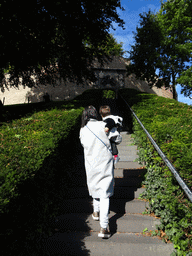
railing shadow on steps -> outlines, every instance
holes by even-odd
[[[61,210],[61,214],[68,213],[75,213],[70,221],[73,221],[73,227],[80,231],[82,225],[87,222],[89,215],[93,213],[92,201],[92,197],[90,197],[87,189],[85,171],[83,155],[78,155],[78,165],[76,165],[76,161],[74,161],[71,167],[71,171],[72,171],[71,175],[73,182],[73,186],[69,192],[68,196],[70,197],[63,206]],[[109,218],[109,226],[112,236],[117,232],[117,220],[123,216],[126,212],[126,203],[135,199],[135,193],[137,189],[141,187],[141,183],[143,179],[142,175],[145,171],[145,169],[138,169],[130,170],[123,168],[122,178],[117,176],[115,179],[115,184],[114,195],[110,199],[110,212],[115,214]],[[134,174],[135,179],[135,183],[128,188],[126,186],[122,188],[121,186],[123,182],[126,178],[133,177]],[[78,213],[84,213],[83,217],[78,215]],[[87,198],[87,200],[83,199]]]
[[[128,202],[131,202],[130,203],[136,199],[136,193],[137,189],[141,188],[141,184],[144,179],[144,175],[146,172],[145,168],[141,169],[129,169],[123,168],[123,177],[115,177],[115,182],[114,195],[111,197],[110,202],[110,211],[114,212],[115,214],[109,220],[109,227],[112,237],[117,231],[117,220],[119,219],[126,214],[131,212],[127,212],[126,206],[126,204],[128,208]],[[123,187],[121,187],[121,185],[125,180],[131,183],[127,186]],[[133,183],[133,179],[135,180]]]

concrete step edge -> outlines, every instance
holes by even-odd
[[[108,255],[123,256],[128,255],[141,256],[155,256],[153,255],[162,256],[170,256],[175,246],[171,243],[166,244],[161,240],[156,237],[151,237],[145,236],[139,233],[116,233],[112,235],[109,239],[103,239],[98,237],[98,232],[91,232],[67,232],[61,233],[57,232],[52,236],[46,239],[41,242],[42,248],[50,253],[65,253],[70,252],[70,255]]]
[[[125,214],[130,214],[128,213],[136,214],[140,214],[146,210],[146,208],[149,208],[149,202],[143,200],[133,199],[135,200],[119,199],[111,198],[110,201],[110,213]],[[68,213],[79,213],[79,212],[87,214],[91,214],[93,211],[92,197],[88,198],[74,199],[64,199],[60,208],[60,212],[61,214]]]

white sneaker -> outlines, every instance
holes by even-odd
[[[99,234],[98,232],[98,237],[104,238],[108,238],[112,235],[111,234],[107,229],[108,228],[105,229],[101,227],[100,230]]]
[[[92,216],[93,220],[94,220],[98,221],[99,219],[99,212],[93,212]]]

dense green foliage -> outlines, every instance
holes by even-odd
[[[21,120],[13,121],[12,124],[8,124],[1,127],[1,140],[2,144],[1,149],[1,162],[0,166],[1,172],[0,182],[1,190],[1,210],[9,201],[12,197],[16,195],[15,191],[17,184],[22,182],[26,179],[33,177],[38,169],[39,170],[43,163],[44,159],[50,155],[58,144],[59,140],[65,138],[81,112],[81,110],[73,110],[68,111],[56,109],[48,112],[39,112],[34,114],[28,118],[22,118]]]
[[[88,78],[93,79],[93,73],[89,71],[89,67],[96,56],[99,60],[107,56],[111,48],[111,44],[113,40],[109,40],[109,45],[105,47],[109,37],[109,30],[113,21],[122,27],[124,23],[117,12],[117,8],[123,9],[119,0],[110,0],[104,1],[100,0],[94,1],[84,0],[66,1],[55,0],[51,1],[41,0],[36,1],[30,0],[27,3],[22,0],[15,1],[9,0],[2,0],[0,4],[0,25],[1,29],[0,36],[0,56],[1,60],[0,67],[0,83],[2,87],[5,69],[12,75],[10,79],[16,87],[19,81],[19,77],[22,77],[22,84],[30,86],[34,86],[34,80],[30,77],[35,72],[37,83],[51,83],[59,76],[70,79],[75,79],[79,82]],[[116,47],[112,53],[118,52]],[[92,47],[87,47],[86,42]]]
[[[192,29],[192,15],[191,17],[192,9],[192,2],[189,0],[169,0],[165,2],[162,1],[161,8],[157,15],[157,19],[161,26],[164,36],[164,40],[161,45],[161,57],[163,64],[160,73],[164,77],[169,78],[171,75],[173,85],[179,83],[183,87],[181,91],[186,96],[190,96],[192,91],[191,82],[191,68],[190,68],[192,61],[192,35],[191,37]],[[184,63],[187,62],[187,65]]]
[[[20,255],[28,255],[29,252],[35,255],[43,255],[37,241],[40,237],[49,235],[52,231],[49,220],[58,214],[60,204],[71,181],[69,166],[69,155],[75,154],[74,150],[79,142],[78,136],[79,132],[82,111],[85,106],[92,104],[98,108],[99,99],[102,98],[102,90],[97,90],[93,92],[89,90],[71,101],[42,103],[36,104],[27,104],[11,106],[5,106],[4,117],[4,122],[1,123],[0,132],[1,139],[0,150],[0,215],[2,223],[0,235],[3,246],[1,248],[2,255],[13,255],[13,253]],[[6,226],[2,224],[6,222]]]
[[[0,184],[1,188],[0,193],[0,211],[1,220],[8,224],[1,226],[1,239],[4,245],[11,243],[15,249],[21,245],[20,242],[26,243],[35,239],[45,232],[50,232],[47,219],[56,214],[58,210],[58,203],[61,199],[60,193],[66,189],[66,186],[59,190],[61,176],[67,184],[68,179],[67,170],[64,168],[66,160],[65,156],[70,144],[68,140],[76,125],[82,112],[82,108],[78,109],[71,108],[71,110],[59,109],[55,109],[47,111],[40,111],[34,114],[29,117],[16,120],[1,126],[1,133],[0,176]],[[2,255],[8,255],[7,251],[8,247],[4,248],[2,245]]]
[[[164,241],[171,240],[177,250],[177,255],[182,256],[187,254],[187,252],[192,252],[192,204],[181,188],[171,172],[162,160],[145,133],[135,118],[133,116],[133,129],[135,141],[139,149],[139,162],[145,162],[147,171],[144,183],[146,190],[141,197],[150,201],[150,207],[147,213],[152,213],[161,218],[161,224],[158,228],[158,233],[160,236],[162,230],[167,234],[163,236]],[[122,89],[120,91],[138,117],[169,160],[174,166],[191,191],[192,189],[192,115],[192,107],[174,100],[168,99],[150,94],[141,93],[131,90]]]
[[[3,245],[7,245],[4,253],[2,248],[2,255],[26,255],[44,255],[36,240],[43,236],[49,236],[52,231],[48,219],[57,215],[59,204],[63,199],[70,182],[67,158],[69,154],[74,154],[74,147],[70,146],[79,143],[78,136],[80,125],[80,118],[83,108],[88,105],[94,105],[98,110],[102,101],[102,97],[113,94],[111,90],[107,91],[97,89],[95,90],[88,90],[71,101],[57,102],[11,106],[5,106],[4,120],[1,124],[0,131],[1,140],[0,149],[0,199],[1,209],[0,218],[6,225],[1,225],[1,240]],[[185,256],[188,252],[192,252],[192,205],[178,184],[173,175],[168,169],[159,156],[136,120],[132,117],[128,120],[131,124],[127,125],[129,130],[133,129],[135,140],[139,149],[139,161],[145,162],[147,172],[143,184],[146,188],[146,192],[140,197],[149,200],[149,208],[146,213],[152,213],[161,218],[161,224],[156,231],[152,231],[151,235],[160,235],[165,241],[172,240],[178,253],[171,255]],[[120,93],[124,97],[165,154],[175,167],[190,189],[192,188],[192,123],[191,119],[192,107],[173,100],[164,98],[130,89],[121,89]],[[123,102],[119,97],[118,101],[126,115],[129,114]]]
[[[192,42],[191,31],[192,19],[191,15],[192,9],[192,2],[189,0],[169,0],[165,2],[161,1],[161,9],[157,14],[153,14],[150,10],[148,13],[140,14],[141,19],[140,24],[137,28],[137,33],[135,33],[135,43],[132,47],[130,54],[131,65],[127,66],[128,74],[135,73],[136,77],[145,80],[146,78],[152,87],[155,82],[158,87],[164,86],[168,87],[172,86],[173,92],[173,96],[176,100],[176,94],[175,85],[179,83],[183,86],[182,92],[186,96],[190,96],[192,90],[191,87],[191,69],[190,69],[192,58]],[[156,81],[157,78],[156,71],[160,79]]]
[[[181,89],[181,93],[184,93],[185,96],[190,95],[191,95],[192,91],[192,67],[189,67],[188,69],[182,72],[180,77],[177,80],[177,82],[183,86],[182,91]]]
[[[113,36],[112,34],[109,34],[106,41],[103,44],[102,40],[99,45],[98,43],[98,50],[99,50],[97,54],[100,54],[98,55],[103,56],[103,52],[109,56],[123,56],[124,52],[122,48],[123,43],[118,44],[116,40]],[[88,40],[85,40],[84,43],[86,46],[87,47],[91,48],[94,46],[90,44]],[[96,54],[93,53],[94,57]],[[101,50],[103,51],[100,51]]]
[[[127,67],[127,74],[129,75],[133,73],[137,76],[135,77],[148,81],[150,86],[153,86],[154,82],[155,84],[160,87],[163,85],[161,80],[157,81],[155,73],[156,69],[155,65],[154,60],[156,60],[160,57],[159,48],[162,42],[163,37],[160,25],[155,18],[155,17],[150,11],[146,14],[140,14],[140,26],[136,28],[137,32],[138,33],[134,33],[135,44],[131,46],[131,50],[129,51],[130,55],[130,59],[131,63]],[[158,61],[156,64],[157,65]],[[169,87],[169,82],[168,85]]]
[[[115,91],[109,90],[103,90],[103,98],[110,99],[115,99]]]

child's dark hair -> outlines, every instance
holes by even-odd
[[[99,112],[99,114],[103,117],[105,117],[111,114],[111,111],[109,106],[105,105],[106,106],[101,106]]]
[[[97,111],[94,106],[93,107],[92,105],[87,107],[83,110],[82,117],[81,128],[82,128],[87,124],[90,119],[94,119],[98,120],[98,115]]]

